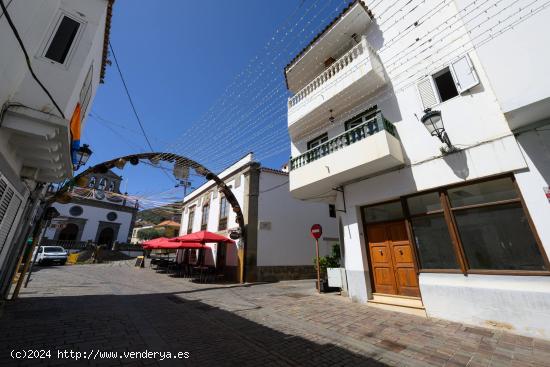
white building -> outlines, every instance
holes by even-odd
[[[130,238],[138,209],[138,201],[127,199],[120,191],[120,185],[123,178],[110,171],[105,174],[95,173],[87,176],[89,181],[86,188],[73,188],[71,194],[71,202],[66,204],[56,203],[51,205],[58,210],[60,216],[51,221],[51,225],[46,229],[42,244],[53,244],[69,246],[75,244],[88,242],[100,245],[104,245],[110,248],[115,242],[122,243],[128,243]]]
[[[476,1],[460,0],[447,2],[414,0],[409,2],[379,1],[372,10],[361,1],[353,2],[284,69],[290,94],[288,105],[288,128],[291,139],[290,190],[294,197],[314,201],[331,193],[338,212],[339,231],[345,246],[345,265],[350,298],[356,301],[395,306],[404,305],[433,317],[510,330],[521,334],[550,338],[550,230],[549,226],[550,142],[550,85],[546,70],[550,62],[550,51],[541,45],[550,44],[550,8],[527,1]],[[436,136],[431,136],[420,120],[428,107],[441,112],[444,127],[455,150],[451,153]]]
[[[230,187],[243,211],[246,228],[247,247],[245,265],[246,281],[254,281],[311,278],[315,277],[313,262],[315,255],[315,242],[310,236],[310,227],[316,223],[321,224],[324,232],[320,242],[320,256],[330,254],[332,246],[338,242],[335,214],[331,217],[329,205],[325,203],[308,203],[292,198],[288,189],[288,173],[263,167],[253,160],[253,154],[249,154],[217,175]],[[184,198],[180,235],[206,230],[229,237],[229,231],[238,229],[235,213],[232,212],[230,205],[213,181],[209,181]],[[238,247],[242,246],[238,241],[237,245],[220,246],[209,244],[212,250],[206,259],[208,265],[224,266],[227,277],[231,279],[237,278],[240,265]]]
[[[59,182],[73,176],[73,166],[71,160],[71,139],[79,139],[78,131],[84,123],[98,85],[103,79],[106,65],[111,13],[113,0],[42,0],[36,1],[14,0],[1,0],[7,12],[0,11],[0,294],[5,295],[18,258],[29,233],[30,226],[35,214],[39,198],[47,182]],[[74,121],[71,135],[70,119]]]

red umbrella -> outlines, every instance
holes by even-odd
[[[201,231],[193,233],[182,236],[169,239],[170,242],[196,242],[204,244],[205,243],[235,243],[234,241],[228,238],[211,232],[205,231]]]
[[[145,244],[144,249],[201,249],[205,247],[200,243],[193,242],[189,243],[182,243],[170,241],[168,238],[159,238],[155,241],[151,240],[143,243]]]
[[[157,244],[158,243],[164,242],[168,240],[169,239],[164,237],[161,237],[157,238],[145,241],[140,244],[145,248],[146,248],[149,246],[153,246]]]

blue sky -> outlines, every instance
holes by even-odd
[[[287,95],[284,89],[283,67],[347,3],[340,0],[279,0],[275,1],[253,0],[237,0],[185,1],[179,0],[145,1],[117,0],[114,7],[111,42],[144,127],[156,151],[179,151],[215,170],[257,148],[262,165],[278,168],[289,158],[289,148],[284,111]],[[107,70],[105,83],[99,88],[84,130],[82,142],[90,145],[94,153],[89,162],[93,164],[119,156],[148,150],[113,63]],[[174,182],[158,169],[145,165],[126,167],[123,172],[128,192],[138,194],[161,192],[174,188]]]

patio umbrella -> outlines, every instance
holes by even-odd
[[[205,247],[200,243],[193,242],[183,243],[170,241],[166,237],[162,240],[153,242],[145,245],[143,249],[201,249]]]
[[[201,231],[193,233],[182,236],[169,239],[170,242],[183,242],[187,243],[192,242],[205,244],[203,243],[235,243],[235,241],[223,236],[211,232],[205,231]]]

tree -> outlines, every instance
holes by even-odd
[[[143,229],[138,231],[137,235],[138,239],[143,240],[149,240],[157,238],[162,237],[164,233],[164,231],[160,231],[152,228],[146,228],[148,229]]]

